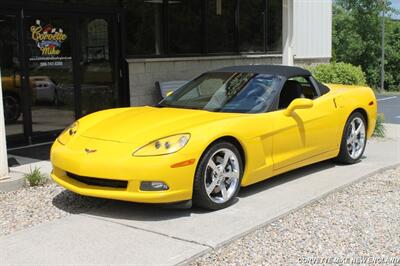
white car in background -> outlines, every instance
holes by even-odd
[[[47,76],[32,76],[31,79],[33,90],[35,91],[36,97],[36,101],[41,102],[49,102],[55,105],[58,105],[59,101],[58,96],[58,90],[57,92],[58,87],[56,82],[51,79]]]

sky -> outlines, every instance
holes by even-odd
[[[396,9],[400,10],[400,0],[391,0],[392,4],[392,7],[396,8]],[[400,15],[398,14],[393,17],[399,19],[400,19]]]

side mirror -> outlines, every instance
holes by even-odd
[[[284,113],[286,116],[290,116],[293,112],[294,110],[299,109],[305,109],[313,107],[313,103],[314,104],[312,100],[304,98],[298,98],[294,100],[293,100],[284,112]]]
[[[173,94],[174,91],[170,91],[166,93],[166,97],[167,97]]]

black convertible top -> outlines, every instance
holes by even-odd
[[[295,67],[279,65],[244,65],[240,66],[234,66],[221,68],[212,72],[238,72],[249,73],[268,74],[282,76],[288,78],[299,76],[311,76],[311,73],[309,71],[299,67]]]

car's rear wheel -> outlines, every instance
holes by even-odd
[[[367,135],[366,128],[366,122],[364,116],[359,112],[354,112],[349,118],[346,123],[342,138],[340,150],[339,154],[337,158],[339,162],[349,164],[353,164],[359,161],[362,156],[364,152],[367,140],[366,135]]]
[[[194,181],[193,202],[196,206],[202,207],[207,209],[216,210],[224,208],[232,204],[238,193],[243,173],[243,164],[241,156],[236,146],[229,142],[223,141],[214,144],[206,150],[201,159],[197,168]]]

